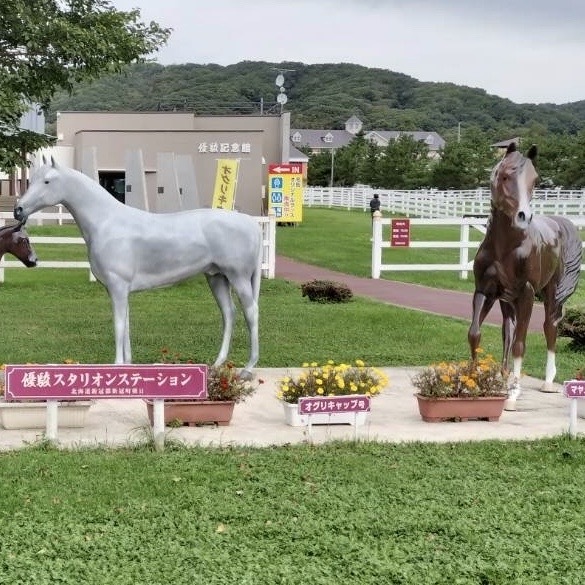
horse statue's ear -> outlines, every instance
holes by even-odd
[[[534,143],[529,149],[527,153],[527,157],[534,162],[535,159],[537,155],[538,149],[537,151],[537,147]]]
[[[51,165],[52,167],[57,169],[58,167],[58,165],[53,156],[51,156]]]
[[[506,151],[506,154],[508,154],[516,151],[516,144],[515,142],[511,142],[508,147]]]
[[[43,153],[42,157],[42,161],[43,165],[46,165],[47,163],[47,159],[45,155]]]

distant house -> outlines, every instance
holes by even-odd
[[[290,137],[293,147],[308,147],[312,153],[330,152],[348,145],[363,128],[363,124],[357,116],[353,115],[346,121],[344,130],[312,129],[291,129]],[[441,149],[446,145],[443,138],[435,132],[374,130],[365,133],[365,138],[382,148],[386,147],[391,140],[396,140],[403,135],[409,135],[415,140],[424,141],[429,149],[429,156],[436,157]]]
[[[373,142],[378,146],[384,148],[393,140],[398,140],[402,135],[410,136],[413,140],[423,142],[427,145],[429,152],[429,157],[434,158],[438,157],[440,150],[444,148],[445,144],[445,140],[436,132],[413,131],[393,131],[375,130],[366,133],[364,138]]]
[[[514,143],[518,146],[521,142],[521,137],[515,137],[513,138],[494,143],[489,146],[494,148],[498,154],[503,155],[510,144]]]

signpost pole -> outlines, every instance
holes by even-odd
[[[58,438],[58,400],[51,399],[46,401],[46,439],[51,442],[57,442]]]
[[[157,451],[162,451],[164,448],[165,435],[164,412],[164,399],[157,398],[153,400],[153,430],[154,446]]]
[[[577,434],[577,398],[570,398],[570,416],[569,433],[571,438],[576,438]]]

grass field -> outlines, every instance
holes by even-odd
[[[82,449],[61,453],[42,442],[17,452],[0,453],[1,526],[0,585],[86,584],[91,585],[160,585],[168,583],[206,585],[378,585],[382,583],[408,585],[577,585],[583,581],[585,441],[561,437],[539,441],[441,444],[334,443],[318,446],[308,444],[261,449],[234,447],[213,449],[187,448],[170,441],[164,453],[152,452],[150,443],[131,449]],[[363,359],[375,366],[424,365],[434,361],[467,357],[466,322],[405,310],[359,298],[340,306],[313,304],[301,296],[299,286],[278,279],[261,283],[261,367],[295,366],[307,361]],[[82,270],[38,269],[8,270],[0,291],[2,300],[1,361],[8,363],[77,361],[107,363],[113,359],[112,315],[106,291]],[[202,277],[173,287],[131,296],[131,325],[135,362],[156,362],[163,346],[202,362],[213,360],[220,344],[220,316]],[[277,253],[352,273],[369,274],[369,215],[325,210],[307,210],[305,223],[296,228],[278,228]],[[583,359],[564,339],[559,343],[559,380],[570,378]],[[544,336],[529,335],[526,372],[543,376]],[[234,360],[244,363],[247,345],[240,315],[234,342]],[[485,326],[483,347],[499,356],[500,329]],[[32,235],[74,233],[74,228],[29,227]],[[41,259],[63,259],[63,251],[37,246]],[[455,275],[440,274],[436,280],[449,288],[463,286]],[[83,246],[65,253],[72,259],[84,258]],[[431,274],[420,279],[431,285]]]
[[[0,551],[0,584],[160,585],[169,583],[207,585],[338,585],[342,584],[465,585],[577,585],[582,582],[585,491],[585,442],[561,438],[536,442],[436,444],[335,443],[317,447],[302,445],[268,449],[180,449],[159,454],[144,450],[85,450],[62,453],[38,448],[0,455],[1,520],[3,541]]]
[[[468,355],[467,334],[468,322],[398,308],[357,297],[351,303],[338,305],[315,304],[302,297],[298,285],[277,279],[263,281],[260,302],[260,367],[296,366],[308,361],[350,361],[359,358],[375,366],[419,366],[441,360],[462,359]],[[0,332],[0,361],[4,363],[58,363],[66,359],[89,363],[107,363],[113,361],[114,351],[112,315],[108,294],[99,283],[90,283],[86,270],[24,269],[6,270],[6,281],[1,285],[3,326]],[[203,363],[215,360],[221,340],[221,317],[204,279],[200,276],[174,287],[138,293],[131,296],[131,330],[134,362],[151,363],[158,360],[163,347]],[[309,209],[304,223],[297,228],[279,227],[277,235],[277,252],[356,274],[359,251],[370,246],[368,233],[361,233],[361,222],[369,219],[355,213]],[[544,375],[545,344],[542,334],[530,334],[525,364],[525,372],[538,378]],[[582,363],[582,354],[571,349],[565,337],[558,344],[558,380],[569,379]],[[41,259],[85,259],[84,246],[57,246],[37,245],[37,253]],[[231,355],[238,365],[245,364],[248,348],[243,318],[239,312]],[[499,357],[501,348],[499,328],[484,326],[482,344],[485,350]],[[31,235],[78,235],[74,227],[31,227]],[[348,234],[334,246],[322,241],[322,224],[327,224],[331,239],[338,233]],[[441,274],[441,278],[458,285],[457,275]],[[423,343],[423,339],[432,339],[434,343]]]

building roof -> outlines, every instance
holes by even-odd
[[[416,141],[421,141],[426,143],[430,151],[437,151],[445,147],[445,141],[437,132],[415,131],[372,130],[366,133],[365,138],[369,140],[373,140],[381,146],[385,146],[392,140],[397,140],[400,136],[405,135],[411,136]]]
[[[320,129],[316,130],[310,129],[290,129],[291,142],[296,146],[307,146],[313,150],[325,149],[327,150],[340,148],[350,143],[355,136],[346,130],[336,130]]]
[[[520,137],[517,137],[509,139],[494,143],[489,146],[496,148],[507,148],[511,143],[515,143],[518,145],[521,141]]]
[[[294,146],[290,144],[289,151],[289,162],[308,162],[309,158],[306,154],[299,150]]]

